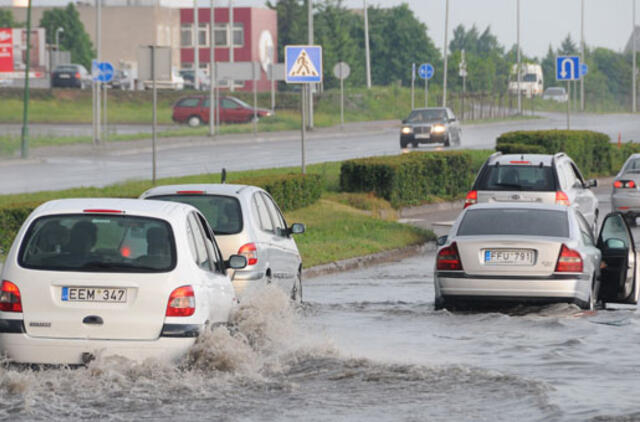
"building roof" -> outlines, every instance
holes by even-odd
[[[640,26],[636,26],[635,29],[629,38],[624,49],[625,54],[626,53],[631,53],[632,51],[633,37],[635,37],[635,48],[636,52],[640,51]]]

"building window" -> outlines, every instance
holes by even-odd
[[[240,47],[244,46],[244,27],[242,23],[234,23],[233,34],[233,39],[234,47]]]
[[[215,45],[221,47],[223,47],[227,46],[227,25],[225,24],[216,24],[214,27],[214,33]]]
[[[181,27],[181,33],[180,31],[181,37],[181,46],[184,47],[190,47],[193,45],[192,38],[192,25],[190,24],[182,24]]]
[[[198,30],[199,36],[198,40],[200,46],[208,46],[209,44],[209,25],[206,23],[199,23],[199,32]]]
[[[216,24],[214,27],[214,33],[215,45],[218,47],[229,47],[230,43],[229,24]],[[233,33],[234,47],[244,47],[244,25],[241,23],[234,23],[234,29]]]

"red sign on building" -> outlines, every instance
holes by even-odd
[[[0,72],[13,72],[14,68],[13,59],[13,30],[10,28],[0,28]]]

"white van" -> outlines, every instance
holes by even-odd
[[[521,66],[521,73],[522,75],[520,85],[520,92],[528,98],[542,95],[544,89],[542,68],[539,64],[523,63]],[[512,66],[508,88],[510,94],[517,95],[518,89],[517,64]]]

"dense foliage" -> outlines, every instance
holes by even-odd
[[[55,35],[57,28],[63,28],[64,30],[60,37],[60,46],[61,50],[67,50],[71,52],[71,62],[84,65],[90,71],[91,61],[95,55],[89,36],[86,32],[74,3],[69,3],[65,8],[54,8],[49,10],[45,10],[40,21],[40,27],[44,27],[46,31],[46,42],[50,44],[55,44]]]
[[[341,190],[348,192],[373,192],[378,196],[390,201],[393,206],[409,205],[423,203],[436,198],[452,199],[467,191],[471,184],[475,175],[472,163],[472,155],[466,152],[413,152],[409,154],[385,157],[375,157],[345,161],[341,168],[340,182]]]
[[[11,10],[9,9],[0,9],[0,28],[8,28],[16,26],[16,22],[14,20],[13,14]]]

